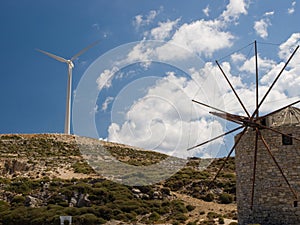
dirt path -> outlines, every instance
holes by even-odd
[[[230,213],[236,213],[237,208],[235,204],[218,204],[214,202],[206,202],[202,200],[194,198],[190,196],[184,194],[174,193],[178,198],[183,200],[186,204],[189,204],[195,206],[196,208],[188,214],[189,218],[187,222],[185,223],[192,222],[197,220],[201,221],[207,219],[207,213],[210,212],[214,212],[222,215]],[[225,219],[225,225],[231,223],[229,222],[235,221],[236,223],[236,220],[231,220]]]

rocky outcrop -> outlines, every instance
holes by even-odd
[[[10,175],[23,171],[29,171],[30,169],[30,167],[26,162],[17,160],[18,159],[6,159],[4,163],[4,167],[2,171],[2,175],[8,174]]]
[[[87,194],[80,194],[77,204],[77,207],[86,207],[90,206],[91,203],[89,199],[88,198],[89,195]]]
[[[25,199],[25,206],[29,207],[36,208],[42,205],[42,200],[31,196],[27,196]]]

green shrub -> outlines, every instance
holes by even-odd
[[[187,213],[188,211],[185,206],[184,203],[179,200],[175,200],[171,202],[171,207],[174,213]]]
[[[88,184],[83,182],[79,182],[81,183],[76,184],[71,187],[70,186],[71,190],[76,190],[80,193],[82,194],[89,193],[90,193],[92,189],[91,187],[92,186]]]
[[[187,216],[182,213],[179,213],[175,215],[174,214],[173,219],[181,223],[185,222],[188,218],[187,217]]]
[[[9,204],[6,202],[2,200],[0,200],[0,212],[4,211],[8,209],[9,209]]]
[[[197,222],[193,221],[194,222],[188,222],[187,225],[197,225]]]
[[[151,213],[151,215],[149,216],[149,220],[152,222],[157,221],[160,219],[160,215],[156,212],[155,212]]]
[[[78,217],[77,217],[76,221],[80,222],[79,223],[79,224],[90,225],[94,225],[98,222],[98,218],[93,214],[88,213],[90,214],[85,214],[81,215]]]
[[[77,162],[72,165],[73,168],[75,173],[77,173],[90,174],[94,172],[94,171],[89,164],[85,161],[83,162]]]
[[[207,202],[212,202],[214,199],[214,194],[210,193],[209,193],[205,195],[202,199]]]
[[[194,210],[196,207],[192,205],[187,205],[186,208],[189,212]]]
[[[233,202],[233,196],[230,194],[226,193],[222,193],[219,197],[219,200],[221,204],[229,204]]]
[[[230,222],[229,225],[238,225],[238,223],[236,222]]]
[[[207,217],[209,219],[214,219],[219,217],[221,216],[217,213],[213,212],[208,212]]]
[[[14,196],[11,202],[13,205],[24,205],[25,201],[25,197],[20,195],[15,195],[17,196]]]
[[[221,224],[225,224],[224,218],[223,217],[219,217],[218,221],[220,225]]]
[[[163,187],[161,190],[162,194],[169,195],[171,194],[171,192],[170,188],[166,187]]]

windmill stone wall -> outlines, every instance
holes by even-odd
[[[238,221],[242,225],[252,224],[273,225],[292,225],[300,224],[300,199],[296,199],[267,150],[260,139],[258,142],[255,183],[253,205],[251,203],[253,176],[255,141],[255,131],[252,127],[248,129],[241,139],[235,150],[236,154],[237,192]],[[266,129],[259,130],[269,146],[272,153],[283,171],[291,186],[300,197],[300,141],[287,138],[281,134],[276,133]],[[279,112],[268,115],[262,123],[269,127],[290,135],[291,134],[295,137],[300,137],[300,110],[293,107],[289,107]]]

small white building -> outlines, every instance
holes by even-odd
[[[68,224],[71,225],[72,223],[72,216],[60,216],[60,225],[64,225],[64,222],[67,221],[68,221]]]

